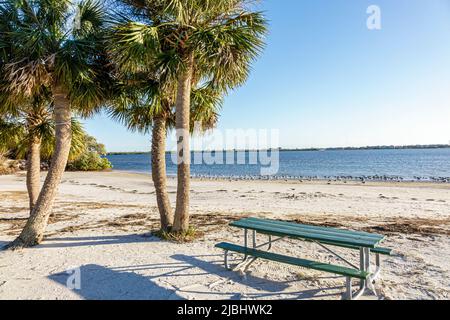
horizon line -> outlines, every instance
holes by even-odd
[[[420,145],[422,144],[410,145],[377,145],[371,146],[353,147],[349,146],[345,147],[329,147],[321,148],[317,147],[305,148],[281,148],[283,147],[275,148],[249,149],[227,149],[205,150],[191,150],[191,153],[202,152],[233,152],[270,151],[274,150],[283,151],[330,151],[346,150],[348,151],[355,150],[376,150],[399,149],[441,149],[450,148],[450,143],[448,144],[428,144]],[[144,154],[151,153],[150,149],[149,151],[117,151],[107,152],[108,155],[121,154]],[[176,151],[167,150],[166,153],[175,153]]]

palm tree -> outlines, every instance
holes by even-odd
[[[116,38],[118,45],[116,51],[124,64],[128,61],[144,61],[144,67],[151,68],[167,83],[177,83],[176,96],[175,118],[178,146],[178,174],[177,197],[173,232],[186,232],[189,227],[190,158],[190,144],[189,139],[190,113],[192,90],[198,83],[208,83],[224,92],[243,84],[247,79],[252,61],[257,57],[264,45],[263,38],[266,32],[266,20],[260,12],[252,12],[247,10],[253,1],[241,0],[122,0],[122,4],[129,5],[138,19],[121,23],[116,29]]]
[[[17,159],[27,159],[27,171],[26,182],[29,198],[30,212],[31,212],[38,198],[40,191],[40,180],[41,158],[49,160],[54,151],[55,131],[55,126],[47,103],[38,100],[31,104],[22,105],[15,109],[17,115],[3,115],[0,119],[0,149],[7,150],[11,157]],[[69,160],[77,158],[85,149],[85,133],[80,122],[73,118],[72,121],[72,140]]]
[[[71,23],[74,10],[70,0],[5,0],[0,3],[0,22],[8,25],[0,27],[2,41],[0,46],[7,47],[7,51],[12,53],[2,65],[1,91],[7,92],[11,101],[32,97],[44,87],[49,90],[53,106],[53,116],[55,123],[55,151],[53,155],[50,168],[36,203],[24,228],[18,238],[7,247],[15,249],[31,246],[41,243],[56,195],[57,189],[66,166],[70,150],[72,134],[72,110],[78,109],[84,114],[97,109],[105,98],[104,88],[109,88],[107,73],[104,69],[104,58],[102,40],[104,25],[105,25],[101,4],[88,0],[76,4],[77,20]]]
[[[111,117],[126,125],[129,130],[152,134],[151,158],[152,178],[154,183],[162,231],[170,232],[174,221],[174,217],[167,190],[166,159],[166,143],[167,131],[175,127],[175,119],[173,110],[176,93],[172,90],[163,90],[159,84],[152,79],[145,80],[140,73],[141,81],[134,81],[127,87],[117,90],[121,95],[113,101],[110,107],[110,113]],[[191,133],[196,128],[205,131],[214,127],[218,119],[218,112],[222,103],[221,95],[208,87],[193,89],[191,112],[193,121],[190,127]]]

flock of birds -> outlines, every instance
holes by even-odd
[[[232,176],[222,175],[194,174],[191,176],[198,179],[221,180],[237,181],[244,180],[255,181],[260,180],[275,181],[279,181],[283,180],[288,181],[297,181],[301,182],[308,181],[320,181],[337,182],[358,181],[364,183],[368,181],[381,182],[379,181],[392,182],[425,182],[446,183],[450,183],[450,177],[425,177],[415,176],[411,179],[406,179],[400,176],[379,175],[363,176],[322,176],[324,177],[316,176],[297,176],[285,175],[265,176],[243,175],[236,175]]]

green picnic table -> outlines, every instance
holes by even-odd
[[[231,223],[230,226],[244,230],[244,246],[223,242],[215,246],[225,251],[224,258],[226,269],[231,270],[228,261],[228,253],[233,252],[245,255],[243,259],[235,268],[244,268],[244,273],[256,259],[268,260],[341,275],[346,277],[346,292],[345,297],[350,300],[359,298],[370,285],[375,282],[381,271],[381,260],[380,255],[391,255],[393,250],[379,246],[385,237],[383,235],[332,228],[300,224],[289,222],[256,218],[247,218]],[[315,243],[332,254],[348,266],[336,265],[283,255],[271,252],[273,243],[287,238],[301,240]],[[358,267],[334,251],[329,247],[340,247],[352,250],[359,250],[360,261]],[[268,236],[268,241],[262,244],[257,243],[257,234]],[[359,290],[354,293],[352,287],[352,279],[359,279]],[[375,254],[375,270],[371,265],[371,254]],[[251,246],[249,246],[248,235],[249,231],[253,232]]]

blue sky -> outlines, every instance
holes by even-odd
[[[289,148],[380,145],[389,144],[401,145],[406,144],[450,143],[450,0],[263,0],[259,7],[264,10],[270,22],[270,33],[267,39],[267,47],[260,59],[254,64],[252,74],[246,85],[232,92],[225,100],[218,130],[235,129],[279,129],[279,146]],[[102,114],[84,122],[86,129],[104,143],[109,151],[148,151],[150,147],[150,137],[128,132],[123,126],[112,121]],[[381,12],[382,30],[368,30],[366,26],[368,5],[379,5]]]

